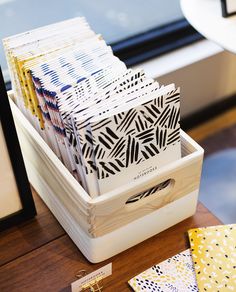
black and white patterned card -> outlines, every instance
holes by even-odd
[[[78,146],[77,150],[81,155],[81,160],[84,172],[84,176],[86,181],[87,190],[92,197],[94,197],[100,194],[97,178],[96,171],[96,164],[94,160],[93,147],[92,141],[90,139],[90,133],[89,129],[90,125],[90,120],[97,114],[99,114],[104,111],[104,107],[107,111],[112,106],[113,96],[120,96],[121,93],[126,93],[129,98],[128,91],[132,92],[132,88],[136,88],[137,84],[141,84],[145,76],[144,72],[141,70],[130,71],[129,74],[123,74],[117,77],[117,80],[104,90],[97,95],[101,98],[96,101],[93,107],[84,112],[74,113],[73,118],[73,126],[74,135],[76,138],[76,143]]]
[[[96,172],[100,194],[108,192],[117,187],[137,180],[145,175],[145,173],[149,173],[156,171],[167,164],[181,157],[180,145],[179,104],[180,93],[178,88],[166,93],[155,97],[149,101],[125,111],[121,111],[109,117],[100,119],[96,121],[91,122],[89,129],[87,126],[86,141],[83,146],[82,152],[87,161],[86,165],[91,167],[87,172]],[[89,143],[93,145],[93,152],[86,147]]]

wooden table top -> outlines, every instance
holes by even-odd
[[[189,247],[186,231],[190,228],[204,226],[216,225],[222,223],[199,202],[197,210],[195,215],[149,239],[135,246],[108,260],[98,264],[90,264],[70,239],[42,201],[33,190],[33,192],[38,214],[36,218],[0,233],[0,292],[6,292],[22,291],[26,292],[30,291],[34,292],[41,291],[70,291],[70,283],[76,280],[75,274],[80,270],[83,269],[89,273],[111,262],[113,266],[113,274],[103,281],[104,291],[133,291],[129,287],[127,281],[144,270],[184,250]]]

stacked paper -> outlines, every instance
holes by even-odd
[[[89,194],[94,198],[122,185],[135,181],[152,172],[156,172],[165,165],[181,157],[180,144],[179,108],[180,90],[173,84],[161,86],[155,81],[147,77],[142,69],[127,69],[124,63],[114,56],[111,47],[107,46],[101,36],[94,33],[84,18],[76,18],[3,39],[3,41],[10,70],[17,104],[63,163]]]

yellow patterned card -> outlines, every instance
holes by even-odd
[[[231,225],[224,225],[192,229],[188,231],[189,238],[190,240],[191,250],[199,291],[223,292],[228,291],[236,291],[236,223]]]
[[[133,278],[128,282],[134,291],[141,291],[150,292],[154,291],[167,292],[194,292],[198,291],[191,254],[190,250],[188,249],[150,268]]]

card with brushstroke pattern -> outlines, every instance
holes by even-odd
[[[159,97],[156,92],[151,100],[143,102],[136,106],[133,104],[127,105],[128,110],[121,110],[109,117],[90,121],[90,132],[86,133],[91,136],[93,144],[95,162],[100,193],[102,194],[108,192],[121,185],[128,184],[132,181],[137,181],[147,173],[156,172],[162,167],[175,160],[180,159],[181,155],[180,145],[179,104],[180,95],[179,89],[173,89],[167,93],[163,88]],[[138,102],[142,101],[141,97]]]
[[[75,134],[74,135],[76,138],[77,151],[81,154],[81,160],[85,177],[87,189],[89,193],[92,197],[99,195],[99,191],[97,183],[97,178],[95,172],[87,172],[87,167],[86,165],[87,161],[85,157],[84,158],[85,152],[84,154],[85,149],[83,143],[86,139],[86,134],[85,130],[87,125],[92,117],[99,112],[99,105],[108,105],[111,97],[115,94],[122,92],[136,84],[140,81],[141,82],[145,77],[143,70],[129,70],[127,75],[126,71],[115,77],[116,80],[109,80],[107,85],[103,82],[103,88],[98,89],[98,92],[93,97],[94,102],[90,104],[90,106],[83,109],[83,105],[73,107],[78,112],[73,112],[72,108],[66,113],[61,115],[72,115],[74,120],[72,124],[70,122],[70,126]],[[93,146],[87,141],[86,150],[87,152]],[[77,100],[80,102],[80,99]]]
[[[127,104],[125,106],[116,108],[116,114],[110,110],[104,116],[104,111],[99,118],[93,118],[87,127],[86,132],[80,137],[82,146],[82,152],[86,161],[86,175],[96,173],[99,185],[100,195],[133,180],[137,180],[147,172],[147,169],[155,171],[170,162],[180,158],[179,107],[179,89],[175,90],[174,86],[169,86],[160,89],[160,95],[157,99],[158,92],[154,91],[152,97],[145,88],[146,99],[134,91],[136,99],[131,96],[127,98],[127,91],[124,92]],[[169,89],[169,95],[164,95],[166,89]],[[120,104],[122,99],[118,98]],[[128,103],[129,99],[133,102]],[[91,140],[93,144],[91,147]]]

